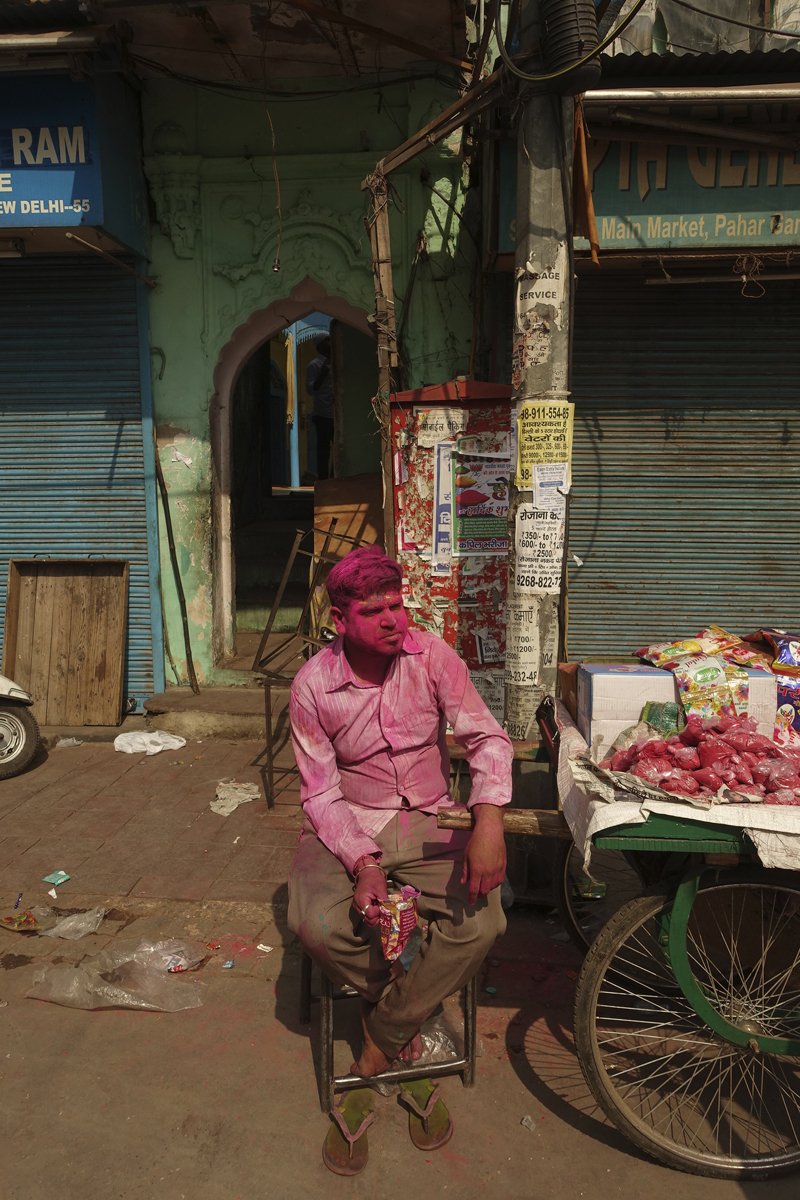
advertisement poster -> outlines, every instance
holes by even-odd
[[[520,687],[530,687],[539,682],[539,636],[538,613],[535,609],[509,608],[507,612],[505,682]]]
[[[516,477],[516,486],[521,490],[533,489],[534,482],[534,467],[538,464],[570,463],[573,437],[574,405],[567,401],[555,402],[527,402],[521,406],[518,421],[518,457]]]
[[[510,460],[469,457],[453,453],[452,458],[452,539],[453,555],[458,556],[474,554],[505,555],[508,551],[507,519],[509,506]]]
[[[442,407],[429,408],[415,407],[417,446],[430,448],[445,440],[455,436],[466,429],[468,420],[468,411],[461,409]]]
[[[515,591],[525,594],[559,595],[560,589],[564,548],[565,522],[565,509],[563,505],[552,510],[536,508],[533,504],[522,503],[517,510],[515,528]]]
[[[452,446],[448,441],[435,446],[433,526],[433,538],[431,570],[433,575],[448,576],[451,570],[452,548],[452,485],[453,481],[451,464]]]

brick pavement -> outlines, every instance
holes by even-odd
[[[215,741],[189,742],[180,751],[166,751],[151,757],[118,753],[108,744],[86,743],[78,747],[44,750],[36,766],[19,777],[0,783],[0,892],[4,897],[22,891],[47,892],[41,877],[59,868],[72,877],[58,895],[63,904],[71,894],[194,901],[249,901],[285,907],[287,873],[302,820],[297,779],[292,777],[269,812],[263,787],[263,743]],[[209,809],[218,781],[256,782],[262,795],[225,819]],[[285,744],[278,757],[279,766],[291,764],[291,749]]]

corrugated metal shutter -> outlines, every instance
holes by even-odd
[[[91,256],[34,257],[0,262],[0,623],[4,616],[9,557],[50,556],[60,558],[99,556],[127,559],[130,564],[129,616],[125,692],[141,701],[154,691],[136,294],[134,280],[114,266]]]
[[[692,635],[711,621],[742,635],[763,624],[800,629],[800,564],[796,528],[800,480],[800,344],[797,337],[798,283],[770,283],[762,300],[744,299],[735,285],[645,286],[641,279],[604,273],[580,281],[576,310],[573,388],[576,409],[569,547],[584,563],[569,562],[569,658],[612,659],[627,656],[646,643]]]

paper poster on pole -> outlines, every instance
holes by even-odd
[[[516,478],[516,486],[521,490],[533,489],[534,466],[538,464],[570,463],[573,437],[574,405],[567,401],[552,402],[527,402],[521,406],[518,421],[518,456]]]
[[[477,554],[488,555],[505,555],[508,551],[508,538],[507,525],[511,464],[509,459],[481,458],[470,457],[452,453],[452,528],[454,556]]]
[[[565,508],[563,504],[553,509],[540,509],[529,503],[521,503],[517,510],[515,521],[515,591],[524,594],[559,595],[561,584],[565,534]]]
[[[470,670],[470,678],[478,693],[491,713],[499,723],[503,722],[505,697],[504,670]]]
[[[449,576],[451,570],[452,550],[452,470],[451,466],[452,446],[450,442],[437,443],[435,450],[434,475],[433,536],[431,571],[434,576]]]
[[[437,406],[431,408],[415,407],[417,447],[430,448],[447,439],[454,437],[466,429],[468,418],[467,410]]]
[[[534,686],[539,680],[539,639],[538,610],[531,608],[509,608],[507,612],[505,668],[505,683],[523,687]]]

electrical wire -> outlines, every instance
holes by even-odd
[[[677,5],[698,14],[747,29],[766,34],[791,38],[800,41],[800,33],[757,25],[708,11],[684,0],[671,0]]]
[[[520,70],[513,62],[505,47],[502,36],[500,24],[500,6],[496,9],[495,22],[496,38],[501,57],[506,67],[516,76],[526,82],[547,82],[564,75],[584,65],[599,54],[618,37],[621,32],[628,26],[645,4],[647,0],[637,0],[630,12],[589,54],[566,67],[550,73],[541,75],[531,75]]]
[[[265,36],[262,43],[262,56],[261,60],[263,80],[263,101],[271,132],[272,159],[273,171],[275,181],[277,198],[276,208],[278,215],[279,226],[276,252],[272,267],[273,271],[278,272],[280,268],[280,257],[282,245],[283,226],[281,193],[277,157],[275,131],[267,99],[267,74],[266,63],[267,41]]]
[[[262,103],[265,93],[271,101],[293,103],[335,98],[352,93],[374,90],[375,82],[370,80],[342,88],[307,91],[266,90],[255,81],[251,85],[208,80],[175,70],[160,62],[132,52],[128,55],[132,60],[152,70],[180,82],[193,85],[217,95],[222,94]],[[384,81],[382,86],[387,87],[426,80],[431,80],[455,91],[461,91],[456,78],[444,77],[437,71],[401,75]],[[164,46],[155,48],[173,51],[177,48]]]

